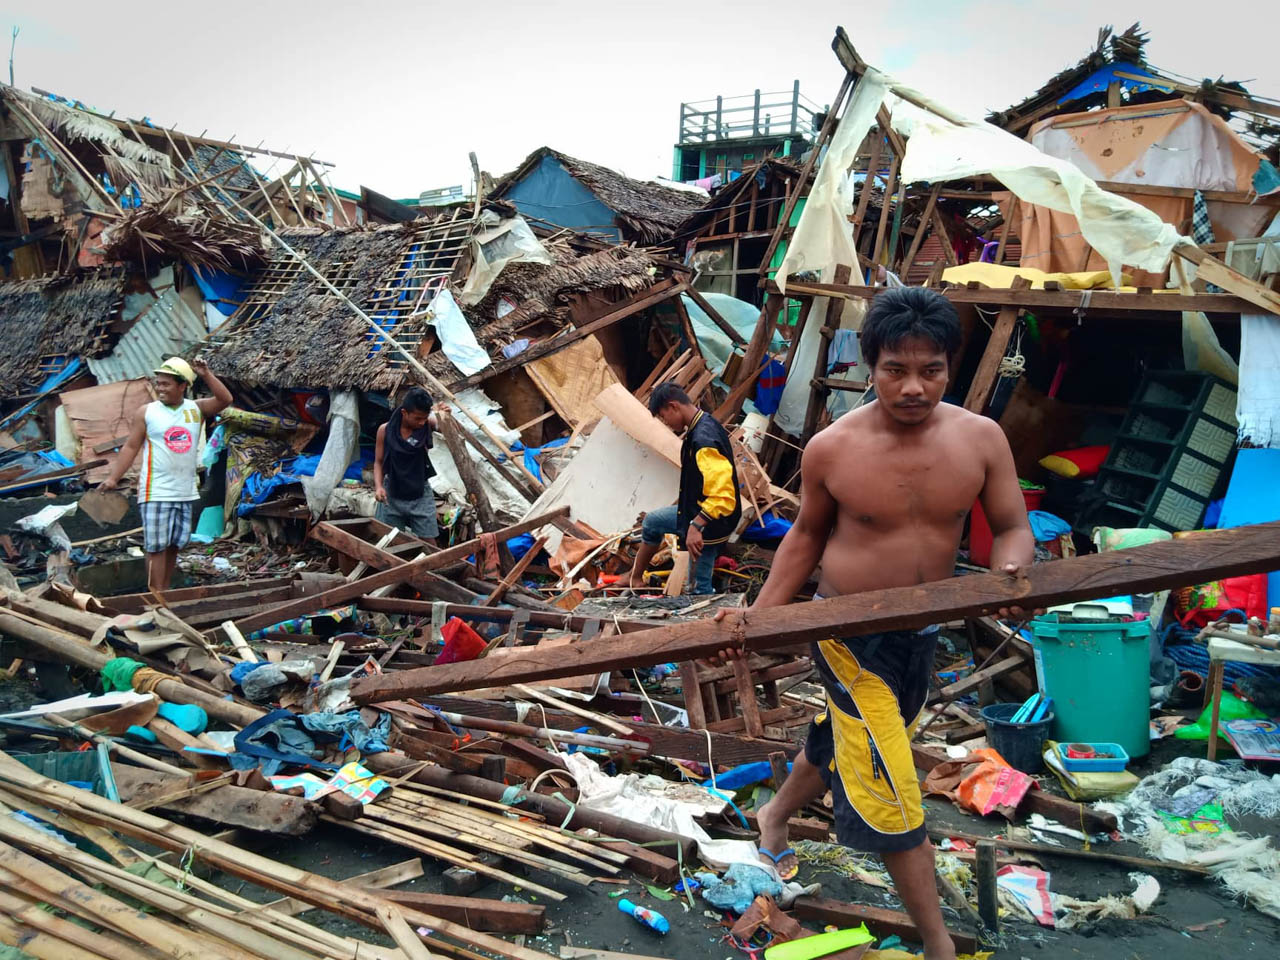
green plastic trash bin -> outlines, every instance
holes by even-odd
[[[1121,744],[1132,759],[1145,756],[1150,752],[1149,725],[1150,712],[1149,647],[1150,626],[1146,620],[1125,622],[1108,616],[1098,618],[1085,615],[1080,604],[1071,615],[1051,614],[1031,621],[1035,664],[1039,689],[1054,700],[1055,738],[1060,742],[1112,742]]]

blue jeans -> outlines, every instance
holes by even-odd
[[[661,543],[664,535],[684,533],[677,528],[677,507],[672,505],[649,511],[645,516],[642,526],[642,539],[644,543],[655,546]],[[699,557],[692,565],[692,594],[710,594],[715,592],[712,581],[714,566],[724,547],[722,543],[705,546]]]

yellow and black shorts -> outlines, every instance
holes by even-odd
[[[806,756],[821,772],[832,794],[837,840],[846,846],[869,852],[892,852],[914,848],[926,838],[921,794],[910,749],[910,736],[928,695],[937,641],[937,627],[919,631],[895,631],[842,640],[834,639],[814,643],[813,656],[827,693],[828,709],[813,720],[805,746]]]

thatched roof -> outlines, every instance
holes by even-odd
[[[206,354],[212,370],[250,385],[392,389],[404,378],[404,368],[384,346],[375,341],[366,323],[288,255],[267,262],[234,315],[208,340]],[[418,221],[372,229],[359,227],[325,231],[310,227],[281,231],[282,237],[364,311],[396,328],[395,337],[422,330],[421,320],[398,323],[411,313],[414,305],[387,292],[398,287],[408,290],[405,260],[415,255],[409,248],[422,240],[428,224]]]
[[[1137,22],[1120,34],[1115,34],[1111,26],[1100,28],[1095,48],[1073,66],[1064,69],[1050,79],[1035,93],[1021,102],[987,117],[987,121],[1003,128],[1020,118],[1058,104],[1060,99],[1093,73],[1110,64],[1131,64],[1138,66],[1145,64],[1144,47],[1149,38]],[[1078,102],[1071,109],[1083,109]],[[1101,99],[1104,104],[1107,98],[1103,92]]]
[[[44,381],[48,373],[64,365],[64,360],[75,356],[96,357],[105,354],[111,346],[109,330],[123,300],[124,279],[116,272],[94,271],[74,276],[62,276],[0,283],[0,341],[4,346],[0,356],[0,395],[12,397],[28,393]]]
[[[618,299],[624,299],[652,285],[657,279],[654,261],[640,249],[624,247],[585,250],[575,246],[570,237],[543,242],[555,261],[552,265],[518,262],[507,265],[482,300],[466,312],[482,343],[486,344],[538,319],[561,324],[568,320],[570,302],[578,294],[588,292],[606,292]],[[497,306],[504,300],[517,306],[499,319]]]
[[[494,198],[501,197],[545,157],[550,156],[557,160],[569,174],[581,183],[614,212],[625,239],[644,244],[659,244],[669,239],[683,221],[703,204],[706,198],[695,192],[633,179],[607,167],[574,158],[548,147],[542,147],[531,154],[511,173],[501,179],[488,196]]]
[[[801,167],[784,159],[771,157],[743,169],[741,176],[717,189],[712,196],[690,214],[680,225],[675,236],[676,240],[688,240],[713,221],[720,212],[732,205],[744,205],[753,180],[763,179],[765,188],[774,178],[789,178],[794,181],[799,181]],[[757,229],[771,229],[773,225],[757,222]]]

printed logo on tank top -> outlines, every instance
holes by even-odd
[[[167,449],[176,454],[184,454],[190,452],[194,444],[194,439],[190,431],[184,426],[176,425],[164,430],[163,438]]]

